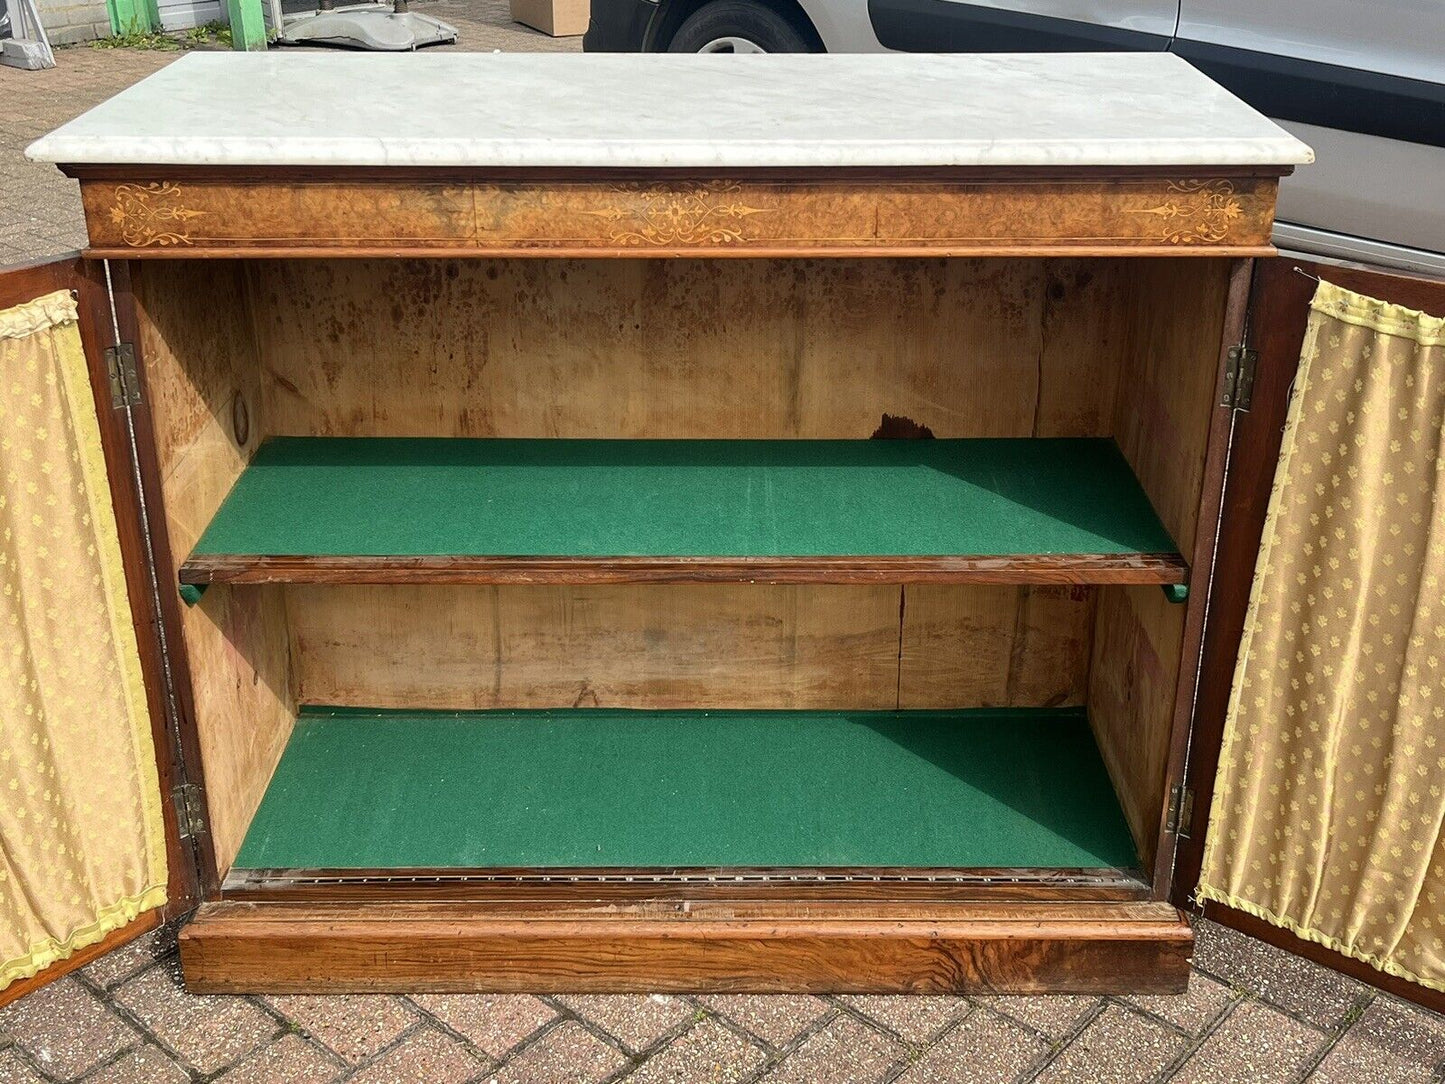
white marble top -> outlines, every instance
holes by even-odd
[[[583,167],[694,167],[1284,165],[1312,161],[1310,149],[1174,55],[1161,53],[1005,54],[966,55],[366,54],[277,52],[190,54],[36,142],[26,152],[31,159],[76,164]]]

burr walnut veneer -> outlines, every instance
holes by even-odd
[[[1032,57],[356,57],[236,55],[185,59],[31,148],[79,179],[91,237],[84,271],[112,364],[96,369],[109,441],[134,454],[116,502],[134,521],[126,551],[155,652],[151,674],[175,753],[167,777],[200,908],[180,936],[187,984],[199,991],[434,990],[1174,991],[1185,984],[1191,931],[1170,899],[1178,831],[1191,823],[1184,774],[1233,413],[1249,390],[1243,326],[1253,260],[1269,249],[1276,184],[1308,151],[1172,56]],[[516,101],[546,102],[518,125]]]

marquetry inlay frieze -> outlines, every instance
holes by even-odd
[[[93,249],[100,253],[162,254],[153,250],[257,252],[386,251],[567,254],[644,252],[719,255],[896,252],[981,254],[1062,251],[1118,253],[1196,249],[1236,253],[1269,245],[1277,182],[1275,176],[1236,177],[1100,177],[947,181],[751,180],[580,181],[328,180],[85,180],[83,190]]]

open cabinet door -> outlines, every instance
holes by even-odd
[[[1260,838],[1289,839],[1290,851],[1303,833],[1306,847],[1325,834],[1298,831],[1307,820],[1281,810],[1292,801],[1310,805],[1309,792],[1290,793],[1279,799],[1281,764],[1288,760],[1290,774],[1339,773],[1339,784],[1317,803],[1325,807],[1319,815],[1340,831],[1330,842],[1344,847],[1344,835],[1367,851],[1395,845],[1401,833],[1409,836],[1404,850],[1424,848],[1423,867],[1441,868],[1440,825],[1424,826],[1429,817],[1398,829],[1395,839],[1387,840],[1386,817],[1375,818],[1343,804],[1374,788],[1373,778],[1362,788],[1358,775],[1342,758],[1312,756],[1303,744],[1282,759],[1276,749],[1266,754],[1274,767],[1259,766],[1267,758],[1259,755],[1264,747],[1257,735],[1277,726],[1309,730],[1313,724],[1306,707],[1276,711],[1276,701],[1263,699],[1262,687],[1308,684],[1316,678],[1333,698],[1334,718],[1343,722],[1336,732],[1368,744],[1382,733],[1386,743],[1393,741],[1388,717],[1393,708],[1390,677],[1383,678],[1382,697],[1361,682],[1377,680],[1374,675],[1360,675],[1348,660],[1367,657],[1372,671],[1391,643],[1387,630],[1372,630],[1371,612],[1403,602],[1408,611],[1409,599],[1377,599],[1379,578],[1340,572],[1339,586],[1327,578],[1309,581],[1311,592],[1287,603],[1286,587],[1320,574],[1320,566],[1339,567],[1334,563],[1358,551],[1353,534],[1341,534],[1339,530],[1358,531],[1366,538],[1375,521],[1396,515],[1391,506],[1405,499],[1399,492],[1367,494],[1349,487],[1368,484],[1360,479],[1376,478],[1389,485],[1389,473],[1397,468],[1418,482],[1423,474],[1439,475],[1433,464],[1441,443],[1438,409],[1425,385],[1439,387],[1440,373],[1424,381],[1402,371],[1395,386],[1372,391],[1387,365],[1429,372],[1439,368],[1439,347],[1430,345],[1428,357],[1411,347],[1402,362],[1385,356],[1375,343],[1362,343],[1353,368],[1320,362],[1320,350],[1339,349],[1341,336],[1335,327],[1323,324],[1311,342],[1312,362],[1308,380],[1301,382],[1300,420],[1290,434],[1286,432],[1292,389],[1301,373],[1300,359],[1319,279],[1376,300],[1445,317],[1445,281],[1423,279],[1348,265],[1308,261],[1284,256],[1257,262],[1252,290],[1247,341],[1256,355],[1244,360],[1253,367],[1253,382],[1244,402],[1236,404],[1221,529],[1206,628],[1188,774],[1192,803],[1186,802],[1176,868],[1175,904],[1322,963],[1405,998],[1445,1011],[1445,985],[1411,972],[1389,956],[1364,957],[1373,955],[1362,940],[1350,944],[1319,929],[1328,924],[1297,912],[1307,910],[1318,916],[1328,908],[1344,907],[1352,918],[1373,912],[1400,910],[1406,887],[1401,886],[1379,907],[1356,886],[1329,883],[1330,873],[1323,873],[1308,907],[1276,904],[1274,908],[1213,887],[1210,879],[1215,867],[1231,864],[1239,884],[1254,878],[1239,871],[1271,865],[1277,855],[1261,852]],[[1250,648],[1249,658],[1257,661],[1263,648],[1298,635],[1286,653],[1272,655],[1269,669],[1254,660],[1237,677],[1236,668],[1246,636],[1257,557],[1265,539],[1277,469],[1285,446],[1302,450],[1279,484],[1286,487],[1268,537],[1276,540],[1265,573],[1265,589],[1253,620],[1260,630]],[[1396,426],[1406,410],[1416,410],[1419,416],[1404,424],[1403,443],[1417,443],[1422,470],[1413,461],[1401,466],[1386,458],[1395,434],[1373,423],[1367,433],[1361,421],[1354,432],[1371,446],[1364,448],[1353,435],[1344,434],[1349,443],[1327,448],[1320,435],[1351,427],[1370,407],[1358,405],[1353,397],[1374,395],[1374,415],[1388,414]],[[1441,934],[1437,906],[1429,902],[1428,880],[1412,918],[1398,916],[1401,943],[1423,936],[1438,945]],[[1317,657],[1320,650],[1341,652],[1345,663],[1337,669],[1325,666],[1285,673],[1297,651]],[[1339,318],[1369,334],[1380,333],[1365,326],[1376,318],[1387,321],[1400,314],[1363,305],[1357,310],[1340,308]],[[1237,725],[1241,740],[1229,746],[1234,729],[1228,724],[1233,686],[1240,679],[1248,690],[1236,712],[1265,728],[1259,732]],[[1293,532],[1296,552],[1312,554],[1307,565],[1291,565],[1285,575],[1275,571],[1290,559],[1290,527],[1324,520],[1328,537],[1303,530]],[[1230,802],[1228,793],[1243,793],[1240,782],[1248,783],[1250,810],[1282,808],[1275,821],[1238,817],[1239,804]],[[1422,794],[1439,793],[1442,783],[1439,758],[1429,753],[1414,774],[1425,773]],[[1402,580],[1398,592],[1423,599],[1421,612],[1427,613],[1439,591],[1431,589],[1428,571],[1419,584]],[[1418,719],[1427,739],[1419,745],[1432,745],[1432,735],[1444,731],[1427,704],[1427,710],[1399,707],[1403,719],[1408,714]],[[1428,686],[1422,696],[1445,708],[1445,675],[1421,678]],[[1346,682],[1360,686],[1372,706],[1340,708],[1355,703],[1343,691]],[[1430,530],[1430,514],[1419,506],[1400,514],[1406,518],[1413,514],[1417,530]],[[1314,493],[1320,493],[1321,507],[1304,509],[1296,522],[1284,518]],[[1274,884],[1278,898],[1288,897],[1272,867],[1259,876],[1259,884]],[[1343,635],[1344,648],[1329,623],[1336,612],[1353,633]],[[1317,595],[1337,591],[1351,599],[1335,598],[1326,611],[1316,603]],[[1270,625],[1267,616],[1271,605],[1291,619]],[[1338,409],[1343,422],[1319,421],[1323,411]],[[1283,697],[1278,703],[1293,706],[1303,702]],[[1367,597],[1360,583],[1368,578],[1372,585]],[[1415,548],[1437,551],[1436,541]],[[1401,795],[1402,808],[1412,804],[1409,795]],[[1408,671],[1412,660],[1404,657],[1401,671]],[[1347,678],[1338,671],[1351,667],[1354,676]],[[1302,475],[1328,463],[1303,482]],[[1221,808],[1210,816],[1218,794]],[[1418,669],[1424,671],[1434,664],[1424,660]],[[1413,641],[1418,638],[1409,632],[1399,639]],[[1264,844],[1283,852],[1285,844]],[[1398,752],[1403,753],[1409,744],[1407,735]],[[1380,859],[1388,871],[1392,857]],[[1332,520],[1333,513],[1342,507],[1348,509]],[[1356,596],[1370,601],[1354,606]],[[1349,495],[1342,503],[1335,491]],[[1435,524],[1445,511],[1435,510]],[[1402,705],[1409,700],[1408,692],[1401,694]],[[1404,733],[1397,722],[1393,735]],[[1346,832],[1345,825],[1363,824]],[[1395,818],[1402,827],[1409,818]],[[1425,336],[1433,343],[1435,330]],[[1244,848],[1256,848],[1246,857]],[[1340,521],[1355,521],[1342,528]],[[1401,329],[1392,323],[1390,333]],[[1384,763],[1397,762],[1392,755]]]
[[[177,816],[176,797],[185,793],[172,727],[132,460],[124,352],[115,352],[114,317],[104,264],[73,258],[0,270],[0,580],[5,702],[1,705],[0,783],[9,793],[0,820],[4,846],[0,893],[0,1005],[8,1002],[195,906],[197,895],[193,829]]]

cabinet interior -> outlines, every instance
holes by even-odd
[[[864,582],[748,583],[349,583],[337,572],[324,582],[214,584],[182,616],[186,713],[198,736],[218,873],[236,868],[685,866],[1154,868],[1186,615],[1156,584]],[[1194,553],[1230,261],[1185,259],[625,259],[133,261],[131,272],[169,553],[158,555],[163,588],[173,585],[243,471],[269,438],[493,438],[627,440],[1111,439],[1183,562]],[[279,518],[323,508],[303,492]]]

